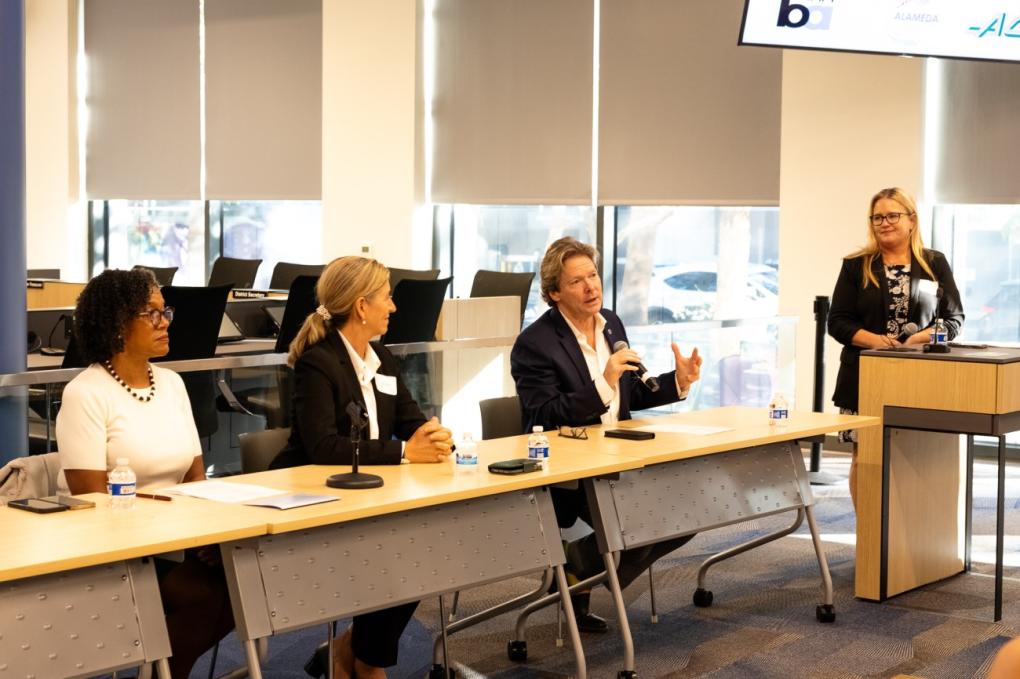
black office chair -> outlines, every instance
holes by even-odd
[[[254,283],[258,269],[262,261],[261,259],[248,260],[228,257],[220,257],[214,262],[208,283],[209,287],[217,287],[229,284],[231,288],[251,288]]]
[[[440,272],[438,269],[424,270],[415,270],[395,268],[389,268],[391,293],[396,290],[398,284],[403,280],[434,280],[438,279]]]
[[[298,275],[289,286],[289,292],[274,351],[278,353],[285,353],[289,351],[290,344],[296,336],[308,315],[314,311],[318,305],[315,289],[319,279],[319,275]]]
[[[167,286],[172,285],[173,279],[179,267],[156,267],[141,265],[134,265],[131,270],[146,269],[153,273],[159,286]]]
[[[520,300],[521,325],[522,324],[535,272],[525,272],[521,273],[478,270],[474,277],[470,294],[470,298],[506,296],[517,296]]]
[[[483,440],[519,435],[525,433],[522,413],[518,396],[492,398],[479,401]]]
[[[182,360],[210,358],[215,355],[219,330],[231,285],[227,284],[216,287],[183,287],[165,286],[161,291],[166,305],[175,307],[175,317],[169,328],[170,349],[167,355],[154,361]],[[197,430],[201,438],[208,438],[218,430],[218,413],[216,405],[217,390],[219,380],[217,374],[209,371],[180,373],[188,393]]]
[[[398,310],[390,316],[388,331],[382,338],[383,344],[394,344],[433,341],[436,328],[448,287],[452,281],[452,277],[436,280],[425,280],[403,279],[392,292],[393,301]]]
[[[274,267],[270,283],[269,288],[275,290],[289,290],[296,277],[303,275],[317,278],[321,275],[324,265],[318,264],[301,264],[285,262],[278,262]]]

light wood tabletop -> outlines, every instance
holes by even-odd
[[[169,502],[138,498],[133,510],[112,510],[109,505],[109,496],[97,493],[79,496],[96,502],[95,508],[38,514],[5,506],[0,508],[0,581],[4,581],[85,567],[265,534],[268,520],[276,510],[211,502],[176,496]]]
[[[383,466],[361,466],[361,472],[377,474],[385,480],[382,488],[363,490],[338,490],[325,487],[326,478],[332,474],[351,471],[349,466],[305,466],[229,478],[224,480],[263,485],[287,491],[339,496],[340,501],[281,511],[270,517],[269,532],[273,534],[442,504],[570,481],[586,477],[611,474],[641,467],[644,463],[627,455],[601,453],[594,444],[566,451],[554,433],[550,437],[550,460],[545,470],[515,475],[492,474],[487,470],[488,463],[527,456],[527,435],[478,442],[478,467],[471,471],[458,470],[452,460],[434,464],[407,464]]]
[[[653,464],[696,457],[716,453],[810,437],[843,430],[877,426],[881,424],[881,418],[872,416],[854,416],[826,413],[791,411],[787,423],[781,427],[773,427],[768,423],[767,409],[742,406],[728,406],[648,418],[622,421],[613,427],[594,426],[588,428],[589,441],[581,441],[559,438],[554,440],[560,449],[573,450],[596,444],[600,453],[640,458],[644,464]],[[655,439],[640,441],[604,437],[603,430],[615,428],[626,429],[649,426],[666,428],[672,425],[727,428],[723,432],[704,434],[655,431]]]

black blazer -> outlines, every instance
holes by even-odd
[[[860,328],[883,336],[888,331],[886,326],[891,299],[881,257],[877,255],[872,264],[872,270],[880,286],[870,285],[862,290],[863,274],[863,257],[845,258],[832,295],[828,321],[828,333],[843,345],[833,402],[839,407],[858,410],[859,356],[862,348],[851,345],[853,336]],[[932,279],[912,255],[908,320],[917,324],[920,329],[930,328],[939,315],[944,320],[948,339],[952,340],[959,334],[964,318],[960,295],[947,260],[941,252],[925,248],[924,254],[943,293],[937,311],[935,294],[921,292],[918,281]]]
[[[511,370],[521,404],[523,424],[526,432],[538,424],[548,430],[567,425],[576,426],[598,424],[601,416],[607,409],[598,393],[576,338],[557,308],[551,308],[518,335],[511,353]],[[652,393],[631,371],[621,375],[619,420],[630,419],[631,411],[668,404],[679,400],[674,370],[659,376],[660,391]],[[611,349],[616,341],[627,340],[623,324],[611,310],[601,309],[606,322],[604,334]]]
[[[292,432],[287,445],[272,462],[271,469],[310,464],[352,464],[351,423],[345,409],[353,399],[364,406],[364,398],[346,347],[336,331],[331,331],[325,339],[306,349],[294,366],[295,380],[293,403]],[[363,465],[398,464],[402,461],[400,440],[406,441],[427,420],[401,380],[398,362],[382,344],[373,342],[372,347],[381,360],[379,374],[394,376],[397,384],[397,395],[382,394],[373,380],[379,433],[379,439],[363,438],[359,446],[359,460]]]

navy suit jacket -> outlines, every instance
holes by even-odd
[[[273,461],[271,469],[309,464],[333,465],[352,464],[351,421],[345,409],[354,400],[364,406],[364,398],[346,347],[336,331],[330,331],[323,340],[306,349],[295,364],[292,429],[288,444]],[[359,460],[362,465],[399,464],[401,460],[401,440],[407,441],[426,420],[401,378],[398,362],[381,343],[373,342],[372,347],[380,359],[378,374],[394,376],[398,388],[395,395],[382,393],[373,381],[379,438],[367,440],[367,429],[359,445]]]
[[[511,353],[511,371],[520,401],[525,432],[534,426],[539,424],[548,430],[563,426],[580,426],[598,424],[603,413],[607,410],[596,388],[575,335],[560,312],[554,306],[518,335]],[[630,419],[632,411],[668,404],[679,400],[674,370],[659,376],[660,390],[652,393],[632,372],[623,373],[619,383],[620,403],[618,420]],[[601,312],[606,321],[604,335],[611,350],[616,342],[628,339],[624,327],[617,314],[602,308]]]

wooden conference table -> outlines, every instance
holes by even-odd
[[[780,511],[809,509],[812,501],[799,450],[786,442],[840,429],[876,425],[879,419],[794,412],[785,430],[768,426],[764,409],[733,407],[630,422],[623,426],[681,424],[729,427],[729,431],[705,435],[659,433],[653,441],[604,440],[598,428],[588,428],[588,442],[551,436],[551,462],[542,472],[512,476],[493,475],[484,470],[489,462],[524,455],[526,436],[480,442],[478,471],[457,471],[453,464],[369,467],[386,481],[380,490],[341,491],[324,488],[324,478],[347,467],[312,466],[233,477],[227,481],[265,485],[285,491],[338,495],[339,501],[284,511],[231,505],[212,507],[202,500],[176,498],[171,503],[139,500],[133,512],[121,513],[105,508],[45,516],[0,508],[0,581],[9,582],[0,596],[0,611],[20,611],[28,617],[0,622],[0,664],[20,651],[30,671],[41,663],[70,663],[50,676],[81,676],[167,657],[168,649],[152,564],[140,557],[203,544],[221,543],[239,637],[245,645],[251,677],[261,677],[254,640],[278,633],[531,572],[555,572],[562,592],[566,589],[562,566],[565,560],[547,486],[584,479],[594,500],[601,546],[608,556],[617,550]],[[110,587],[130,580],[134,597],[118,596],[120,604],[137,609],[137,630],[133,635],[88,622],[99,609],[86,603],[98,576]],[[46,648],[45,637],[56,628],[46,607],[59,605],[61,612],[71,605],[83,618],[69,617],[63,635],[83,633],[71,629],[91,623],[89,652],[71,653],[62,637]],[[639,512],[625,512],[633,491],[654,498],[663,523],[642,525]],[[705,516],[692,516],[687,499],[703,513],[710,508],[688,494],[709,492],[721,480],[731,494]],[[584,656],[572,615],[567,615],[579,677],[586,675]],[[764,484],[774,484],[781,501],[768,504]],[[630,635],[617,586],[616,596],[622,631]],[[25,643],[11,634],[36,623]],[[679,475],[688,486],[670,489],[669,480]],[[607,520],[618,511],[617,525]],[[639,499],[633,508],[648,509]],[[123,609],[120,618],[135,620]]]

